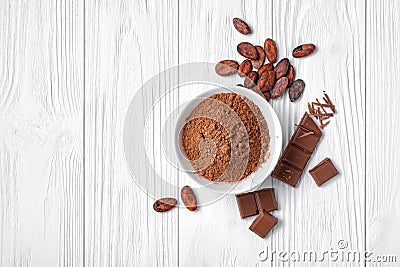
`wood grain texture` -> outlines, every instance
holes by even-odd
[[[322,99],[324,89],[334,102],[338,111],[328,127],[324,129],[323,137],[311,158],[300,182],[295,190],[278,181],[272,181],[278,193],[278,201],[281,207],[278,213],[282,219],[282,226],[272,238],[275,249],[287,251],[312,250],[320,255],[331,248],[338,250],[338,242],[343,239],[352,250],[363,251],[365,244],[364,230],[365,224],[364,216],[365,188],[364,156],[365,152],[364,102],[365,98],[365,24],[365,7],[363,2],[335,1],[324,2],[308,0],[299,3],[295,1],[273,1],[274,19],[273,37],[278,43],[279,57],[288,57],[296,69],[296,78],[304,79],[306,86],[302,99],[293,104],[284,98],[272,103],[280,118],[286,143],[294,131],[294,124],[298,122],[302,115],[307,109],[307,102],[317,98]],[[321,187],[317,187],[308,170],[326,157],[330,157],[339,170],[340,174]],[[312,56],[295,60],[290,56],[293,48],[303,43],[314,43],[318,48]],[[327,260],[324,265],[358,266],[359,262],[331,263]],[[293,265],[311,266],[313,263],[305,261]]]
[[[366,89],[367,93],[366,106],[366,157],[367,167],[366,194],[367,198],[366,205],[367,217],[366,234],[367,250],[377,255],[393,255],[397,257],[397,265],[400,260],[400,231],[398,226],[400,222],[400,182],[398,178],[398,172],[400,164],[400,153],[397,148],[399,127],[397,118],[398,106],[400,99],[397,83],[400,77],[400,69],[399,65],[400,53],[398,49],[399,39],[400,21],[398,14],[400,7],[399,1],[368,1],[367,8],[367,40]]]
[[[0,170],[0,266],[272,266],[287,265],[276,260],[260,262],[258,257],[261,250],[284,251],[313,251],[320,253],[331,248],[338,249],[338,240],[345,240],[352,251],[370,251],[377,255],[396,255],[399,262],[400,184],[397,178],[399,155],[396,145],[398,92],[396,82],[400,76],[398,42],[400,4],[397,0],[377,1],[319,1],[315,0],[263,1],[250,0],[220,1],[149,1],[145,0],[89,1],[22,1],[0,1]],[[272,103],[283,126],[284,145],[290,137],[309,100],[321,97],[325,89],[336,104],[338,113],[324,132],[324,137],[308,165],[307,170],[325,157],[331,157],[341,174],[320,188],[316,186],[310,175],[306,172],[296,190],[269,177],[261,187],[274,186],[280,209],[272,214],[280,220],[278,226],[263,240],[247,230],[253,218],[241,220],[233,196],[227,196],[192,213],[185,209],[175,209],[162,215],[152,211],[153,198],[137,187],[126,166],[123,153],[122,132],[125,114],[131,99],[143,84],[154,75],[170,67],[193,62],[216,62],[223,59],[244,59],[236,53],[236,45],[243,40],[262,45],[266,37],[272,37],[278,44],[279,58],[289,57],[296,70],[296,76],[306,82],[305,94],[294,105],[286,97]],[[162,131],[164,114],[208,88],[201,85],[190,90],[173,91],[162,97],[149,118],[148,140],[151,150],[137,152],[149,156],[161,175],[179,179],[179,185],[193,185],[187,176],[179,175],[162,160]],[[295,46],[311,41],[317,45],[317,52],[308,58],[293,59],[290,52]],[[153,192],[179,198],[179,188],[170,191],[157,187],[153,167],[144,166]],[[250,24],[254,34],[245,37],[234,30],[232,17],[241,17]],[[242,79],[236,76],[223,79],[227,85],[242,83]],[[321,266],[359,266],[365,263],[331,263]],[[145,119],[145,111],[156,99],[143,103],[141,116]],[[309,262],[290,262],[290,266],[316,266]],[[157,96],[160,89],[155,86],[152,92]]]
[[[0,224],[0,266],[34,266],[81,265],[83,261],[83,131],[83,5],[72,1],[0,1],[0,59],[1,63],[0,74]]]
[[[85,56],[86,75],[85,80],[85,130],[86,199],[85,206],[85,265],[93,266],[176,266],[178,261],[178,208],[162,215],[154,212],[152,206],[154,200],[138,187],[129,173],[124,159],[122,133],[125,114],[129,104],[134,95],[144,83],[154,75],[165,69],[178,64],[177,47],[177,1],[122,1],[87,1],[85,8],[86,29]],[[153,127],[151,137],[160,144],[160,127]],[[155,176],[152,166],[140,166],[146,169],[148,180],[152,181]],[[145,119],[149,114],[141,112],[137,116]],[[143,111],[152,103],[143,101]],[[168,103],[169,99],[178,97],[172,96],[160,101]],[[146,151],[136,151],[141,155],[146,158]],[[178,192],[165,192],[176,196]],[[155,151],[149,156],[155,159]],[[155,118],[159,118],[160,113],[156,113]]]

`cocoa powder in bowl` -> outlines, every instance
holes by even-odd
[[[188,118],[182,130],[182,144],[187,157],[191,162],[197,173],[208,180],[215,182],[235,183],[247,177],[258,169],[261,164],[265,161],[268,155],[268,148],[270,140],[268,126],[259,108],[251,101],[245,97],[234,93],[222,93],[218,94],[214,94],[197,105]]]

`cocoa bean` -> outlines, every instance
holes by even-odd
[[[256,85],[258,78],[258,73],[254,71],[251,71],[246,77],[244,81],[244,87],[249,88],[249,89],[254,87]]]
[[[258,54],[256,49],[251,43],[247,42],[243,42],[239,44],[238,43],[237,49],[238,53],[244,57],[250,59],[258,59]]]
[[[276,79],[279,79],[283,77],[287,74],[289,67],[290,64],[288,59],[286,57],[279,62],[278,63],[275,67]]]
[[[283,77],[279,79],[278,79],[274,86],[273,90],[272,91],[271,98],[274,99],[275,99],[283,95],[287,88],[288,84],[288,78],[284,77]]]
[[[304,57],[309,55],[313,53],[315,50],[315,45],[313,44],[302,44],[295,48],[292,52],[293,57],[298,58]]]
[[[262,72],[272,70],[274,70],[274,67],[272,63],[267,63],[269,64],[266,64],[259,68],[258,71],[259,76],[260,76]]]
[[[234,18],[233,20],[233,24],[236,30],[240,33],[246,35],[251,33],[251,30],[248,24],[241,19],[239,18]]]
[[[264,45],[264,49],[266,56],[270,63],[275,63],[277,59],[277,47],[275,41],[273,41],[273,40],[269,38],[265,40]]]
[[[240,77],[244,77],[247,76],[252,69],[252,63],[251,61],[247,59],[248,60],[244,60],[239,66],[238,70],[238,74]]]
[[[197,209],[197,200],[195,195],[192,189],[188,186],[184,186],[181,190],[181,197],[182,201],[185,205],[188,210],[193,211]]]
[[[292,85],[290,86],[289,91],[289,97],[291,102],[293,102],[300,98],[304,90],[305,86],[305,84],[303,80],[299,79],[295,81],[294,81]]]
[[[174,198],[162,198],[154,202],[153,207],[153,209],[157,212],[165,212],[171,209],[176,206],[177,202],[178,201]]]
[[[234,74],[237,70],[239,66],[238,62],[237,62],[233,60],[223,60],[216,64],[215,70],[218,75],[223,76],[228,76]]]
[[[265,59],[265,54],[264,49],[260,46],[255,46],[256,49],[258,54],[258,59],[254,60],[251,60],[252,66],[257,69],[258,69],[262,66],[263,66]]]
[[[294,80],[295,76],[295,71],[293,66],[291,65],[290,64],[287,75],[285,76],[288,78],[289,82],[289,86],[291,86]]]
[[[268,71],[264,71],[259,77],[257,84],[258,89],[263,92],[265,92],[269,90],[274,86],[275,80],[275,72],[272,70]]]

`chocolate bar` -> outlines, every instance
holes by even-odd
[[[309,172],[314,179],[318,186],[319,186],[326,182],[335,176],[339,173],[329,158],[326,158],[322,161],[309,171]]]
[[[296,187],[307,164],[322,135],[322,132],[314,121],[307,112],[306,112],[297,126],[290,140],[271,175],[273,177],[294,187]]]
[[[265,188],[252,192],[236,195],[237,204],[240,212],[241,218],[244,218],[255,215],[262,211],[268,212],[270,211],[277,210],[278,208],[273,188]]]
[[[256,218],[253,222],[249,228],[252,231],[261,237],[264,238],[271,229],[277,224],[278,220],[277,218],[267,213],[261,212]]]

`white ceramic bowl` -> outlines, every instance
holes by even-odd
[[[259,186],[271,173],[278,161],[282,147],[282,129],[278,118],[275,112],[271,106],[262,96],[251,90],[242,87],[234,86],[235,87],[219,88],[209,90],[201,94],[187,104],[180,113],[177,120],[174,133],[175,137],[175,150],[177,155],[178,161],[182,168],[196,183],[205,188],[215,192],[226,194],[237,194],[252,190]],[[264,117],[268,125],[270,137],[269,151],[270,157],[260,166],[258,170],[236,184],[218,182],[220,183],[211,182],[195,173],[194,169],[190,162],[185,155],[182,143],[182,134],[181,130],[185,124],[187,119],[195,107],[206,98],[207,98],[214,94],[223,93],[229,93],[229,92],[244,96],[258,106]]]

